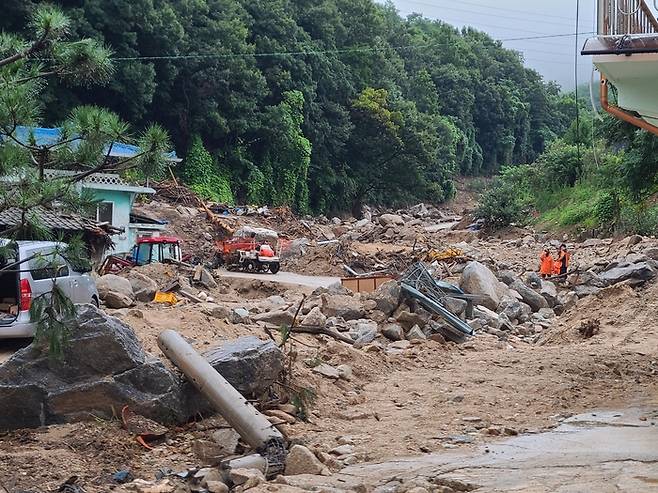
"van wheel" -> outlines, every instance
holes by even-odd
[[[92,303],[96,308],[100,308],[100,304],[99,299],[95,296],[93,296],[92,299]]]

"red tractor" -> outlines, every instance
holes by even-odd
[[[280,260],[274,249],[266,242],[257,242],[255,237],[239,237],[224,241],[217,241],[214,263],[214,267],[225,266],[229,270],[242,270],[248,272],[270,272],[275,275],[280,269]]]
[[[104,261],[99,270],[100,275],[119,272],[125,268],[144,265],[152,263],[179,263],[186,260],[182,255],[181,248],[181,242],[177,237],[167,236],[159,236],[157,237],[142,237],[138,238],[130,253],[123,257],[115,255],[108,256]]]

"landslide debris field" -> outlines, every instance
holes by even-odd
[[[658,393],[658,300],[658,240],[647,238],[565,240],[572,254],[571,274],[565,280],[543,281],[536,276],[539,252],[547,244],[554,252],[563,240],[519,228],[494,236],[468,229],[468,211],[417,206],[393,213],[369,210],[363,219],[296,218],[284,210],[220,217],[222,230],[250,226],[272,229],[289,242],[281,271],[317,276],[345,276],[344,264],[357,273],[381,271],[397,277],[416,261],[423,261],[436,278],[458,285],[477,297],[471,314],[463,300],[446,301],[446,306],[475,329],[475,335],[453,342],[442,318],[406,296],[398,280],[388,282],[373,293],[353,293],[336,284],[318,288],[275,282],[272,274],[253,274],[251,278],[226,277],[223,270],[211,270],[209,279],[187,266],[153,265],[135,268],[99,280],[99,290],[109,306],[82,310],[79,336],[74,335],[61,361],[51,361],[33,348],[22,349],[0,367],[0,422],[6,431],[0,434],[0,491],[137,492],[240,491],[321,491],[321,481],[354,464],[458,450],[463,452],[513,436],[552,430],[570,416],[595,409],[620,409],[655,404]],[[227,479],[216,467],[222,460],[250,452],[224,419],[202,405],[158,347],[157,334],[166,329],[178,330],[201,353],[230,342],[223,361],[212,363],[280,429],[293,449],[285,474],[268,481],[256,470],[234,470]],[[141,206],[141,212],[170,220],[170,232],[184,240],[183,249],[209,262],[220,229],[201,210],[168,202],[154,202]],[[477,491],[478,485],[427,477],[397,479],[380,472],[346,491]],[[123,406],[166,427],[145,449],[134,437],[144,430],[121,417]],[[175,305],[147,301],[174,281],[195,299],[179,294]],[[649,424],[657,416],[648,412],[639,418]],[[304,333],[304,327],[326,333]],[[450,250],[449,256],[430,255]]]

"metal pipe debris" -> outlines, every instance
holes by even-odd
[[[401,288],[412,297],[416,299],[424,306],[428,309],[436,313],[446,320],[452,327],[469,336],[474,335],[474,330],[466,323],[457,317],[448,310],[413,287],[403,282],[401,284]]]
[[[274,475],[283,471],[286,453],[285,440],[282,434],[258,411],[182,337],[179,333],[173,330],[165,330],[158,336],[158,345],[163,352],[185,375],[190,381],[213,405],[242,438],[246,443],[252,447],[267,460],[266,476]]]

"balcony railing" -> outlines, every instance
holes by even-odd
[[[658,33],[658,21],[645,1],[646,0],[599,0],[598,4],[598,35],[605,35],[649,34],[653,33]],[[657,4],[658,0],[653,0]]]

